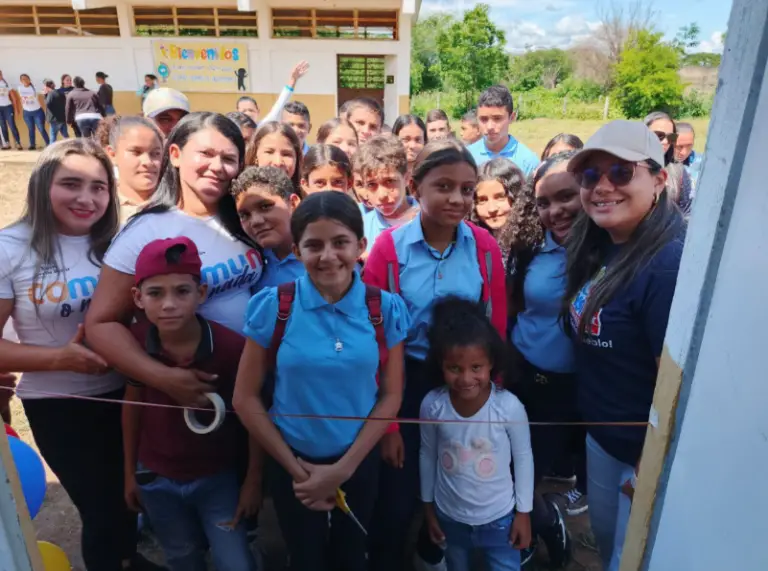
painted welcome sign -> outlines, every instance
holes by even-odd
[[[246,79],[248,75],[248,53],[247,44],[211,41],[182,42],[163,40],[152,40],[152,49],[155,73],[159,78],[162,86],[171,87],[184,92],[226,92],[249,91]]]

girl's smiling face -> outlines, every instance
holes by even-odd
[[[72,154],[65,157],[56,169],[50,189],[50,201],[58,232],[65,235],[78,236],[89,234],[92,228],[106,213],[111,198],[107,172],[99,160],[90,156]]]
[[[570,232],[573,223],[576,217],[582,209],[579,185],[574,175],[567,171],[567,161],[563,162],[551,168],[549,172],[536,184],[535,191],[536,205],[543,227],[551,232],[556,242],[560,244],[564,243]]]
[[[146,126],[136,126],[121,134],[115,149],[108,147],[108,152],[119,173],[121,186],[130,188],[145,200],[149,199],[157,186],[158,182],[163,149],[162,144],[156,132]]]
[[[291,178],[294,174],[297,167],[298,158],[291,143],[285,136],[278,132],[265,135],[258,143],[258,149],[256,153],[256,161],[258,166],[274,166],[281,169]]]
[[[290,219],[293,211],[300,201],[299,197],[293,193],[287,201],[277,195],[271,193],[267,187],[255,186],[236,196],[236,207],[244,231],[264,249],[275,249],[291,243]]]
[[[418,184],[414,182],[413,195],[420,201],[422,215],[438,225],[455,227],[469,214],[474,204],[474,196],[477,179],[477,173],[467,161],[453,164],[441,165],[431,169]]]
[[[478,217],[492,230],[496,230],[504,226],[509,216],[512,206],[506,191],[502,183],[497,180],[486,180],[477,184],[475,199],[475,210]]]
[[[298,244],[294,244],[294,252],[297,258],[301,260],[305,267],[310,278],[321,293],[346,291],[352,279],[358,259],[362,256],[366,248],[366,238],[358,239],[354,232],[347,226],[336,220],[328,218],[322,218],[307,225]]]
[[[406,150],[408,163],[412,164],[425,145],[425,135],[421,128],[416,124],[408,124],[399,131],[398,136]]]
[[[358,142],[357,135],[353,128],[347,125],[339,125],[329,135],[325,142],[326,144],[335,145],[345,152],[351,160],[358,150]]]

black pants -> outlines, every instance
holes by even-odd
[[[405,451],[403,468],[395,468],[382,461],[380,468],[379,491],[370,538],[370,571],[390,571],[404,568],[407,547],[414,516],[421,505],[420,497],[419,463],[420,429],[418,424],[400,424],[400,433],[403,439]],[[424,362],[406,357],[405,366],[405,388],[402,406],[398,416],[402,418],[418,418],[422,400],[433,387],[424,374]],[[426,530],[422,529],[418,536],[417,551],[427,562],[438,563],[442,557],[442,551],[430,542]]]
[[[24,399],[23,404],[34,437],[42,456],[56,475],[78,510],[82,523],[81,549],[87,571],[122,571],[122,560],[132,558],[136,551],[136,515],[129,511],[124,502],[123,487],[123,454],[120,404],[67,399]],[[120,399],[124,394],[122,389],[100,396],[104,398]]]
[[[291,571],[367,571],[367,537],[349,516],[336,509],[330,511],[330,526],[328,512],[309,510],[295,496],[292,477],[280,464],[270,458],[268,462],[269,485],[282,534],[290,556]],[[366,530],[370,529],[378,482],[380,457],[379,448],[375,448],[358,467],[352,477],[342,485],[350,509]],[[335,462],[337,458],[320,460],[307,458],[308,463],[329,464]]]

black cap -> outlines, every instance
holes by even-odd
[[[98,78],[104,79],[108,78],[108,75],[105,73],[100,71],[95,74],[95,76]]]

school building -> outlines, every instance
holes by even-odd
[[[382,102],[388,122],[409,109],[409,86],[411,27],[418,16],[421,0],[194,0],[38,0],[34,1],[0,0],[0,69],[10,84],[17,84],[20,73],[29,73],[35,86],[42,91],[42,80],[51,77],[58,84],[63,73],[85,78],[86,86],[96,90],[95,72],[104,71],[115,91],[115,107],[120,114],[139,114],[142,100],[137,94],[148,72],[157,76],[161,85],[181,89],[189,98],[193,110],[232,111],[239,96],[252,95],[266,114],[284,85],[295,62],[307,59],[311,70],[299,81],[294,98],[307,104],[315,126],[336,115],[338,107],[349,98],[366,95]],[[21,117],[16,118],[20,129],[25,130]]]

